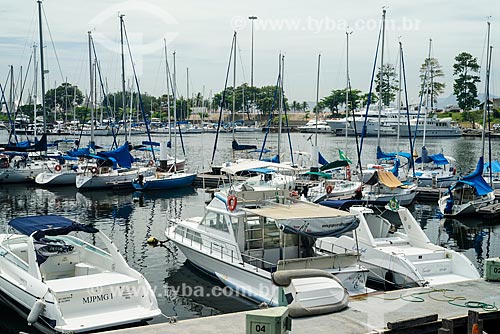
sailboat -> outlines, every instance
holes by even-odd
[[[484,161],[483,157],[480,157],[475,169],[472,173],[461,178],[457,181],[443,194],[438,201],[440,212],[446,216],[458,216],[475,213],[480,208],[494,203],[495,199],[494,191],[482,176],[484,167]]]
[[[145,177],[143,174],[139,174],[137,178],[132,181],[132,184],[135,189],[141,191],[150,190],[171,189],[191,186],[196,178],[196,173],[189,173],[184,171],[184,168],[178,170],[177,157],[177,131],[174,132],[174,163],[168,165],[169,159],[167,151],[167,144],[164,142],[160,144],[160,164],[155,173]],[[174,100],[174,124],[177,124],[177,110],[176,106],[177,96],[177,88],[175,72],[175,52],[174,54],[174,79],[172,85]],[[165,52],[167,81],[170,81],[170,73],[168,63],[166,41],[165,42]],[[168,109],[168,116],[170,121],[170,109]]]

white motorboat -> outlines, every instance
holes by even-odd
[[[316,120],[310,120],[306,125],[297,127],[297,131],[304,133],[330,133],[332,132],[332,128],[328,124],[327,122],[323,120],[318,120],[316,123]]]
[[[288,277],[289,283],[285,290],[285,294],[289,291],[292,295],[287,296],[288,304],[293,306],[302,305],[309,311],[323,309],[332,312],[346,296],[339,296],[339,283],[332,278],[332,273],[351,294],[367,293],[365,285],[366,270],[358,265],[357,254],[351,253],[332,255],[315,254],[313,249],[314,237],[327,234],[335,235],[357,227],[357,219],[349,213],[301,201],[293,202],[285,198],[286,190],[265,192],[246,191],[239,194],[237,199],[233,194],[226,198],[217,193],[207,207],[204,217],[170,220],[166,230],[166,235],[184,254],[193,265],[251,300],[274,306],[279,304],[280,287],[272,282],[275,277]],[[266,200],[271,197],[273,203]],[[238,205],[238,200],[243,203]]]
[[[392,211],[398,214],[393,221],[376,214],[370,208],[354,206],[350,208],[350,212],[358,217],[360,221],[358,228],[337,238],[320,238],[315,245],[322,250],[334,253],[342,253],[346,251],[359,250],[361,263],[370,269],[370,280],[384,285],[386,289],[433,285],[457,282],[480,278],[478,271],[467,257],[453,250],[432,244],[408,209],[393,201],[389,205]]]
[[[0,283],[1,299],[27,319],[28,323],[44,331],[48,330],[64,333],[73,333],[86,332],[119,325],[140,322],[150,319],[161,314],[154,293],[146,279],[138,272],[128,266],[126,262],[110,239],[94,227],[78,223],[60,216],[49,215],[17,218],[8,223],[17,233],[0,234]],[[97,247],[79,238],[89,234],[101,244],[103,249]]]
[[[475,171],[470,174],[465,176],[457,181],[443,194],[438,201],[440,212],[446,216],[457,216],[475,213],[479,208],[495,203],[495,195],[494,191],[482,176],[484,165],[483,157],[480,157],[477,165]]]

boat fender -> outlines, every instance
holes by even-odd
[[[150,160],[148,164],[150,165],[148,166],[154,166],[155,164],[154,160]]]
[[[55,167],[55,171],[59,172],[59,170],[60,172],[62,168],[61,165],[56,165]]]
[[[327,186],[326,184],[326,189],[325,189],[327,194],[329,194],[333,191],[334,187],[332,184],[328,184]]]
[[[234,195],[229,195],[227,199],[227,204],[229,211],[234,211],[236,209],[237,203],[237,197]]]
[[[271,275],[272,281],[276,286],[282,286],[286,287],[290,285],[292,279],[302,278],[321,277],[331,278],[341,284],[340,280],[332,274],[327,272],[323,270],[315,269],[297,269],[295,270],[282,270],[275,272]]]
[[[98,168],[94,166],[94,167],[91,168],[91,173],[93,174],[97,174],[98,172]]]
[[[349,165],[347,165],[346,168],[346,179],[349,181],[351,181],[351,170]]]
[[[293,318],[306,317],[334,313],[340,311],[344,309],[348,306],[349,295],[345,289],[343,298],[338,302],[334,304],[314,307],[305,307],[298,302],[293,303],[288,306],[289,316]]]
[[[27,317],[27,321],[30,326],[36,322],[44,310],[45,309],[45,305],[44,301],[39,299],[39,300],[36,301]]]

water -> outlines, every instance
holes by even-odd
[[[210,197],[201,190],[189,189],[148,193],[103,191],[79,193],[71,187],[52,189],[40,189],[32,185],[0,186],[0,231],[4,230],[8,221],[15,217],[28,215],[57,214],[83,222],[92,222],[112,239],[130,265],[144,275],[155,289],[159,305],[164,314],[185,319],[245,310],[256,309],[256,305],[242,298],[226,296],[215,297],[206,295],[217,283],[203,275],[185,263],[185,257],[170,243],[154,248],[146,245],[146,239],[151,236],[165,240],[164,232],[168,219],[203,215],[204,204]],[[500,228],[478,219],[470,220],[439,220],[435,203],[416,203],[410,208],[419,221],[432,242],[461,251],[482,271],[485,258],[500,256],[499,241]],[[481,140],[458,138],[452,139],[428,140],[428,149],[431,154],[443,149],[445,154],[456,157],[459,171],[465,173],[474,168],[481,148]],[[184,136],[185,149],[188,155],[188,164],[193,171],[200,171],[208,168],[214,141],[214,134]],[[339,148],[345,151],[355,161],[355,139],[349,138],[348,148],[344,139],[330,135],[320,134],[318,140],[321,152],[329,161],[337,158]],[[35,332],[24,325],[25,321],[4,307],[0,305],[0,333]],[[231,134],[221,134],[215,161],[219,163],[231,158]],[[307,139],[312,135],[291,134],[294,150],[309,152],[311,143]],[[236,134],[239,143],[261,145],[263,134],[259,133]],[[364,161],[374,161],[376,138],[367,138],[364,145]],[[382,141],[383,150],[395,151],[394,137]],[[276,147],[276,134],[271,134],[267,146]],[[98,141],[102,145],[111,144],[111,138],[101,136]],[[138,143],[146,138],[137,138]],[[162,322],[163,317],[153,322]],[[492,156],[498,156],[497,150]],[[155,137],[157,141],[163,138]],[[0,137],[0,142],[6,141]]]

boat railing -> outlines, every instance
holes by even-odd
[[[338,254],[338,249],[343,250],[345,254],[346,253],[357,253],[356,249],[350,249],[340,245],[337,245],[331,242],[327,242],[322,240],[318,240],[316,248],[322,251],[328,252],[334,254]]]
[[[192,248],[199,246],[199,250],[202,252],[207,252],[211,255],[213,255],[225,260],[229,259],[231,263],[237,262],[241,261],[238,255],[239,253],[236,246],[221,239],[206,235],[203,235],[198,232],[194,233],[189,228],[185,228],[181,233],[175,232],[173,235],[176,240],[180,239],[181,242],[185,244],[188,242]],[[172,226],[180,226],[175,224]]]
[[[258,272],[259,269],[272,272],[276,271],[276,264],[266,261],[260,258],[255,257],[247,254],[242,253],[241,255],[244,260],[243,262],[243,266],[245,262],[246,263],[253,265],[255,267],[255,271]]]

